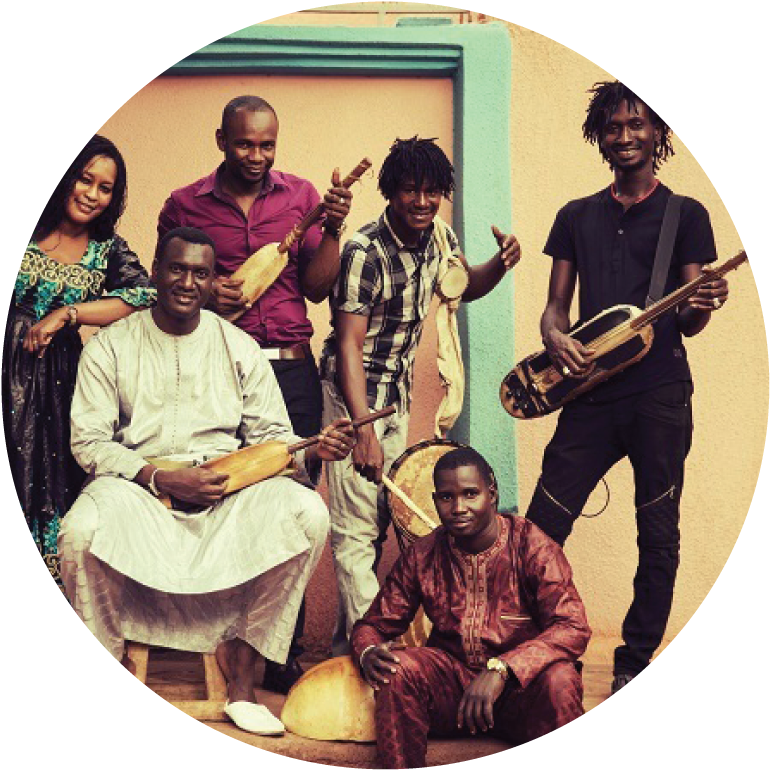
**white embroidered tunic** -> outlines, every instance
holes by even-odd
[[[252,338],[206,310],[195,332],[182,336],[167,335],[156,326],[150,311],[141,311],[97,333],[83,350],[72,408],[72,447],[76,460],[96,479],[88,484],[64,521],[61,538],[63,578],[71,600],[84,619],[106,613],[98,593],[113,582],[112,570],[132,582],[109,612],[121,618],[95,621],[92,630],[117,655],[124,638],[189,650],[211,650],[219,640],[235,635],[233,630],[268,656],[280,661],[285,657],[304,588],[323,547],[329,518],[319,495],[288,478],[274,478],[252,486],[195,515],[170,510],[133,480],[150,456],[200,461],[268,440],[296,441],[272,368]]]

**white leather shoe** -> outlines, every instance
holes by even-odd
[[[224,711],[237,727],[245,731],[264,736],[276,736],[281,735],[286,731],[283,723],[277,718],[263,705],[245,701],[229,702],[225,704]]]

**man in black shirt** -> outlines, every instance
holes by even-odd
[[[691,337],[704,329],[712,313],[724,304],[729,294],[725,279],[709,282],[686,302],[657,321],[652,349],[638,362],[564,407],[554,436],[545,450],[541,476],[526,515],[562,546],[594,487],[615,463],[628,456],[634,470],[639,559],[634,582],[634,599],[621,628],[624,644],[615,650],[613,694],[645,668],[662,639],[671,607],[679,554],[679,503],[682,491],[684,462],[692,441],[691,377],[681,336]],[[596,83],[583,127],[584,139],[597,146],[614,174],[613,184],[594,195],[569,202],[558,214],[543,252],[553,258],[547,305],[541,319],[541,335],[553,363],[566,376],[581,378],[589,372],[591,350],[568,335],[571,300],[578,280],[581,319],[586,321],[604,309],[621,303],[643,307],[650,284],[657,243],[667,201],[673,193],[654,176],[660,164],[673,154],[670,127],[622,83]],[[664,290],[666,295],[701,274],[702,266],[717,259],[709,214],[699,202],[684,197],[671,263]]]

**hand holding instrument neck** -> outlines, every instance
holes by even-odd
[[[323,203],[319,203],[296,224],[280,243],[266,244],[249,257],[230,277],[242,280],[241,291],[249,304],[255,303],[275,281],[288,263],[288,254],[293,244],[301,239],[312,225],[322,217],[324,209]],[[371,160],[365,157],[345,178],[339,185],[347,189],[371,167]],[[223,317],[232,322],[245,312],[246,308]]]
[[[225,484],[225,495],[238,491],[248,486],[280,474],[292,466],[294,454],[321,441],[323,435],[319,434],[289,445],[279,440],[274,440],[250,446],[205,462],[200,467],[225,474],[229,477]],[[396,409],[393,405],[351,422],[354,429],[393,414]],[[159,499],[169,508],[175,508],[168,496],[163,496]],[[162,461],[156,460],[155,465],[162,466]]]
[[[362,417],[351,421],[351,426],[355,429],[374,422],[382,418],[388,417],[396,412],[396,407],[392,405]],[[292,454],[312,446],[322,440],[322,434],[315,435],[317,436],[307,438],[288,447],[288,452]]]
[[[565,404],[640,360],[650,350],[654,334],[653,323],[664,314],[673,309],[698,292],[703,285],[715,281],[747,260],[746,252],[742,251],[719,267],[705,270],[702,274],[643,310],[632,305],[616,305],[601,312],[585,323],[578,323],[568,334],[593,351],[588,358],[593,365],[582,378],[566,376],[552,361],[547,351],[543,350],[524,359],[503,379],[500,391],[501,404],[513,417],[526,419],[544,416],[561,408]]]

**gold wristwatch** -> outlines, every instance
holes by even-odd
[[[488,660],[486,666],[487,670],[497,672],[504,680],[508,680],[510,674],[509,669],[506,663],[497,657],[493,657]]]

